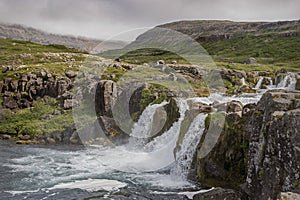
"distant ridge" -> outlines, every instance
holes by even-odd
[[[162,28],[166,28],[174,30],[190,36],[194,39],[199,42],[208,41],[213,41],[218,40],[229,39],[235,34],[247,34],[245,33],[261,35],[259,34],[275,33],[282,34],[282,36],[294,36],[299,35],[300,27],[300,20],[288,21],[266,22],[236,22],[225,20],[226,21],[218,20],[195,20],[191,21],[180,21],[159,25],[158,27]]]
[[[99,51],[103,51],[121,47],[125,44],[121,41],[117,41],[105,42],[105,46],[100,50],[94,51],[94,48],[102,42],[101,40],[82,37],[68,36],[64,35],[54,34],[48,33],[37,29],[16,24],[8,24],[0,23],[0,38],[8,38],[12,39],[19,40],[29,41],[41,44],[58,44],[63,45],[70,48],[74,48],[80,50],[92,53],[99,53]]]

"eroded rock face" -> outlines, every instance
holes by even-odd
[[[55,98],[57,98],[62,95],[66,92],[73,88],[72,82],[69,78],[65,77],[52,77],[51,73],[47,72],[48,71],[42,69],[39,74],[28,73],[27,75],[23,74],[20,79],[16,80],[12,80],[11,78],[5,78],[0,84],[0,92],[4,93],[3,102],[3,108],[16,109],[20,109],[30,107],[32,102],[38,98],[42,98],[45,96],[49,96]]]
[[[105,116],[112,117],[112,107],[116,98],[117,94],[117,90],[116,83],[110,80],[101,80],[98,84],[96,92],[95,100],[96,112],[100,114]]]
[[[300,168],[300,108],[298,103],[300,95],[300,92],[288,92],[279,90],[265,93],[257,106],[251,119],[249,130],[250,135],[249,154],[247,177],[247,185],[248,193],[252,199],[259,199],[264,200],[269,198],[272,199],[277,199],[280,192],[298,190],[299,192]]]

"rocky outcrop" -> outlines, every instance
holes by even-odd
[[[205,129],[199,145],[197,149],[196,164],[196,171],[201,183],[206,186],[211,186],[232,187],[234,188],[246,181],[247,160],[249,137],[247,132],[248,122],[250,118],[252,110],[250,108],[247,112],[243,112],[243,106],[240,102],[232,101],[223,106],[219,105],[217,107],[220,111],[208,115],[205,122]],[[218,136],[216,143],[208,154],[204,158],[202,152],[212,147],[203,142],[208,138],[213,138]],[[219,136],[216,133],[221,132]]]
[[[112,117],[112,108],[114,104],[117,94],[117,90],[116,83],[112,81],[108,80],[102,80],[98,83],[95,96],[95,108],[97,114],[107,116],[109,117]]]
[[[242,106],[240,103],[235,101],[228,103],[227,108],[220,104],[212,106],[219,112],[209,114],[206,120],[206,127],[197,150],[197,155],[195,161],[198,178],[203,186],[212,186],[229,187],[247,193],[251,199],[258,200],[264,200],[268,199],[275,200],[280,198],[280,192],[300,192],[300,123],[300,92],[294,91],[274,90],[265,93],[257,105],[253,104]],[[214,133],[218,130],[222,130],[217,142],[209,153],[205,157],[201,157],[201,152],[204,140],[207,136],[208,128],[215,130],[210,133]],[[222,116],[226,119],[224,124],[220,123]],[[210,196],[214,197],[214,193]]]
[[[248,159],[247,184],[248,194],[254,199],[264,200],[269,198],[274,200],[279,197],[280,192],[299,190],[300,170],[300,99],[300,92],[272,91],[264,94],[257,106],[251,119],[249,132],[250,134],[250,139]]]
[[[27,73],[29,74],[24,74],[17,80],[10,78],[6,78],[2,81],[0,81],[0,85],[1,93],[3,93],[3,108],[14,109],[18,109],[27,108],[31,106],[33,101],[39,98],[43,98],[45,96],[49,96],[55,98],[64,98],[63,100],[67,99],[66,97],[72,98],[72,96],[66,94],[69,90],[73,88],[73,83],[69,78],[61,76],[57,77],[52,77],[51,73],[47,72],[46,70],[42,69],[39,74]],[[64,103],[62,101],[62,106]]]

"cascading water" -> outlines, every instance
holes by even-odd
[[[128,147],[131,148],[137,149],[138,148],[142,148],[142,147],[149,137],[151,137],[153,133],[153,126],[157,126],[154,124],[154,116],[158,108],[159,109],[168,104],[169,103],[165,101],[159,104],[155,104],[147,106],[139,118],[138,122],[134,124],[134,125],[131,132],[131,136],[129,140]]]
[[[291,90],[295,89],[296,83],[297,82],[296,77],[297,76],[296,73],[289,72],[281,81],[277,86],[277,88],[281,88]]]
[[[265,90],[274,89],[279,89],[294,90],[296,85],[297,79],[297,75],[296,73],[288,72],[285,77],[276,85],[274,85],[272,78],[268,77],[260,77],[254,88],[255,89],[260,90],[262,86],[262,84],[264,79],[268,79],[270,83],[267,87],[266,85],[267,89]]]
[[[263,81],[264,79],[264,77],[260,77],[255,87],[255,89],[260,89]]]
[[[173,154],[173,150],[176,144],[177,139],[179,134],[180,128],[181,123],[184,118],[185,114],[189,107],[187,101],[188,100],[181,99],[177,99],[177,102],[179,109],[180,116],[177,122],[175,122],[171,128],[160,136],[159,136],[155,138],[147,144],[145,145],[144,150],[147,152],[156,151],[156,149],[159,149],[167,145],[172,148],[170,148],[167,150]]]
[[[132,136],[140,138],[146,138],[151,136],[152,129],[153,125],[153,118],[155,113],[157,109],[162,107],[167,104],[169,103],[165,101],[159,104],[154,104],[147,107],[146,108],[140,117],[137,123],[135,123],[132,130],[131,135]]]
[[[176,158],[175,165],[171,170],[171,174],[174,176],[181,176],[182,178],[186,178],[190,170],[191,164],[198,144],[200,140],[205,127],[205,120],[207,116],[207,114],[199,114],[193,121],[191,124],[189,129],[185,135],[179,150],[176,153]]]

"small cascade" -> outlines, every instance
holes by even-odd
[[[272,78],[268,77],[268,78],[270,82],[270,86],[273,86],[274,84]]]
[[[164,101],[163,103],[150,105],[147,107],[146,108],[140,117],[137,123],[135,123],[132,129],[131,136],[133,136],[139,138],[147,138],[151,136],[154,115],[157,109],[162,107],[168,104],[168,102]]]
[[[173,153],[173,148],[174,148],[176,144],[177,139],[180,131],[181,122],[182,122],[185,116],[185,113],[189,108],[187,101],[188,100],[181,99],[177,99],[177,104],[179,108],[180,117],[179,117],[178,121],[174,123],[172,127],[167,131],[161,135],[155,138],[151,141],[145,145],[144,150],[147,152],[156,151],[154,150],[162,148],[168,144],[172,149],[168,149],[171,150]]]
[[[247,85],[245,81],[245,78],[242,78],[241,81],[242,86]]]
[[[199,114],[193,121],[191,124],[189,129],[185,135],[182,143],[178,152],[176,152],[176,162],[175,166],[171,170],[171,175],[181,176],[182,178],[186,178],[190,170],[192,161],[198,144],[200,140],[204,130],[205,126],[205,120],[207,116],[207,114]]]
[[[290,90],[294,90],[296,85],[297,80],[296,77],[297,75],[295,73],[289,72],[284,78],[277,86],[277,88],[282,88]]]
[[[264,77],[260,77],[254,89],[260,89],[262,85],[262,83],[264,79]]]

